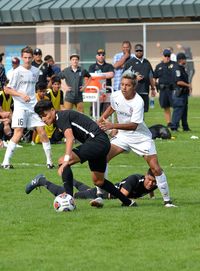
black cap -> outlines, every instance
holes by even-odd
[[[183,53],[178,53],[177,56],[177,61],[183,59],[185,60],[186,59],[186,55]]]
[[[143,51],[143,45],[141,44],[136,44],[135,47],[135,51],[140,50],[138,51]]]
[[[36,54],[41,55],[42,55],[42,53],[41,49],[37,48],[33,51],[34,56],[35,55],[38,55]]]
[[[165,56],[170,56],[171,55],[171,51],[168,49],[164,49],[163,54]]]

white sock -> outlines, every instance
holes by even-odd
[[[160,192],[162,196],[164,201],[169,201],[170,199],[169,193],[169,189],[166,176],[163,172],[160,176],[155,176],[157,185]]]
[[[13,154],[17,144],[15,143],[11,140],[10,140],[7,147],[4,158],[2,165],[8,165],[10,164],[10,160]]]
[[[51,147],[50,141],[46,142],[44,142],[42,143],[45,154],[46,155],[47,163],[48,164],[52,165],[53,163],[52,162]]]

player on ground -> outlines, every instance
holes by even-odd
[[[136,75],[129,71],[125,71],[122,76],[121,83],[121,91],[118,91],[112,94],[111,99],[111,104],[109,108],[105,111],[99,120],[99,125],[102,130],[105,131],[112,129],[119,129],[117,134],[111,141],[111,148],[108,155],[107,160],[110,161],[114,157],[122,152],[131,150],[137,154],[144,157],[149,166],[153,173],[156,179],[157,185],[160,191],[164,201],[164,205],[167,207],[174,207],[170,199],[168,186],[167,179],[165,175],[158,162],[158,160],[155,146],[151,133],[144,122],[144,103],[142,99],[136,92],[136,88],[137,82]],[[110,115],[115,112],[117,115],[118,123],[112,123],[107,120]],[[94,204],[95,199],[91,204]]]
[[[119,182],[114,185],[122,192],[122,193],[130,198],[134,198],[134,199],[142,197],[148,194],[157,189],[155,178],[152,173],[150,169],[145,175],[137,174],[131,175]],[[65,192],[64,187],[55,184],[47,180],[44,175],[40,174],[35,177],[31,182],[26,185],[25,192],[28,194],[32,192],[35,188],[43,186],[51,192],[55,196],[56,196]],[[95,199],[97,195],[97,188],[95,187],[92,188],[85,184],[74,179],[73,182],[74,187],[79,191],[74,194],[74,198],[83,199]],[[103,193],[103,198],[108,199],[113,199],[114,197],[105,191]],[[65,180],[62,181],[65,182]]]
[[[107,155],[110,149],[110,142],[108,137],[105,132],[103,132],[95,122],[88,117],[81,113],[76,111],[70,110],[56,111],[50,101],[43,100],[38,102],[35,107],[35,111],[47,125],[54,123],[59,130],[63,132],[66,142],[65,155],[60,158],[59,162],[61,165],[58,170],[58,173],[64,181],[65,192],[73,196],[73,174],[71,168],[72,164],[88,162],[92,175],[93,183],[121,200],[125,206],[134,206],[137,204],[124,195],[110,182],[104,178],[104,174],[106,167],[106,163]],[[83,144],[73,148],[73,147],[74,139],[76,139]]]
[[[14,167],[10,164],[10,160],[17,145],[23,135],[24,128],[31,128],[35,127],[40,137],[46,157],[47,161],[47,168],[53,168],[51,156],[51,146],[48,138],[44,129],[44,124],[42,121],[34,111],[34,107],[37,101],[35,94],[35,86],[39,76],[39,69],[31,65],[33,57],[33,50],[27,46],[21,50],[21,58],[23,62],[23,65],[21,65],[13,71],[13,75],[8,85],[4,89],[6,94],[12,95],[14,102],[14,110],[12,118],[12,128],[14,128],[14,133],[8,145],[4,158],[2,165],[3,169],[9,169]]]

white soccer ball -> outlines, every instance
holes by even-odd
[[[72,196],[66,193],[63,193],[59,195],[54,199],[53,206],[57,213],[58,212],[69,211],[73,211],[76,207],[74,199]]]

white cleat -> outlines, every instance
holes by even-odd
[[[166,201],[168,202],[164,202],[164,206],[167,208],[173,208],[176,207],[174,208],[179,207],[175,205],[170,201]]]
[[[104,204],[103,201],[104,200],[100,197],[98,197],[90,201],[90,205],[93,207],[102,208]]]

